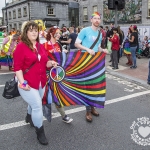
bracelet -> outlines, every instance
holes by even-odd
[[[24,86],[25,88],[28,83],[25,79],[24,82],[22,84],[23,88]]]

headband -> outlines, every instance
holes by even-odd
[[[97,12],[95,12],[91,15],[91,20],[94,16],[98,15],[99,16],[101,15]]]

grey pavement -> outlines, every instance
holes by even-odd
[[[29,126],[29,124],[25,125],[20,124],[20,126],[7,129],[10,123],[15,123],[24,120],[26,114],[26,110],[27,104],[23,101],[21,97],[12,100],[4,99],[1,95],[4,87],[0,87],[0,139],[0,150],[65,150],[149,150],[150,146],[140,146],[131,139],[131,135],[133,132],[130,128],[133,122],[142,117],[150,117],[149,112],[150,105],[149,100],[150,92],[146,94],[140,96],[130,97],[130,95],[135,95],[141,92],[147,91],[147,88],[143,85],[136,84],[136,83],[121,77],[115,76],[111,74],[107,70],[106,77],[107,82],[107,86],[106,102],[119,98],[129,96],[126,100],[109,104],[106,105],[104,109],[98,109],[100,116],[98,117],[93,117],[93,122],[91,123],[86,122],[85,117],[85,110],[79,112],[75,112],[68,115],[74,119],[71,124],[66,124],[62,122],[61,117],[57,117],[53,119],[51,123],[44,121],[44,124],[47,138],[49,142],[49,146],[43,146],[38,143],[34,129]],[[5,74],[5,75],[0,74],[0,79],[2,85],[5,81],[13,77],[13,74],[9,75]],[[74,108],[79,108],[83,106],[72,106],[70,107],[65,107],[65,110],[74,110]],[[53,112],[57,113],[55,108],[53,105]],[[6,128],[2,129],[3,124]]]
[[[112,63],[109,63],[110,57],[110,55],[107,55],[106,58],[106,68],[107,72],[108,72],[113,75],[127,79],[138,84],[143,85],[148,88],[150,87],[148,84],[147,86],[147,81],[149,68],[148,67],[149,63],[149,59],[145,57],[141,57],[139,60],[137,57],[137,68],[135,69],[130,69],[130,67],[126,65],[127,61],[126,55],[125,57],[124,55],[120,58],[119,65],[119,69],[114,71],[109,65]]]

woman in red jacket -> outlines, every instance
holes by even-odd
[[[48,42],[44,43],[45,48],[48,55],[48,56],[52,56],[50,55],[55,52],[60,52],[65,51],[63,52],[68,52],[68,51],[64,49],[63,50],[61,45],[58,41],[60,37],[61,33],[60,29],[56,26],[52,27],[51,27],[48,32],[47,35],[46,39],[47,41]],[[55,104],[56,108],[61,115],[62,117],[62,121],[66,123],[69,123],[73,121],[73,119],[69,117],[65,114],[64,108],[56,105]]]
[[[28,122],[32,125],[34,125],[36,130],[37,136],[37,138],[41,144],[46,145],[48,144],[47,140],[45,136],[43,125],[43,119],[42,102],[42,98],[45,90],[46,80],[47,82],[46,71],[46,67],[52,67],[52,66],[56,67],[57,63],[53,61],[48,60],[47,55],[45,52],[45,47],[44,49],[43,45],[39,44],[39,30],[38,26],[35,22],[29,21],[25,26],[23,30],[23,32],[21,36],[21,42],[17,46],[13,56],[14,60],[14,70],[16,74],[18,81],[19,89],[18,87],[19,92],[22,97],[28,104],[28,112],[26,118],[26,122]],[[28,70],[27,72],[25,71]]]
[[[117,35],[117,28],[113,28],[113,34],[112,38],[108,38],[110,42],[111,40],[112,44],[112,49],[111,47],[112,51],[112,65],[110,66],[114,67],[111,69],[119,69],[118,66],[118,52],[120,47],[119,44],[119,35]]]

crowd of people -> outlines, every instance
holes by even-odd
[[[54,61],[49,59],[52,54],[56,52],[63,52],[67,53],[69,52],[81,50],[83,52],[87,52],[92,55],[95,55],[96,52],[110,53],[110,57],[111,67],[114,69],[118,69],[119,58],[122,56],[122,49],[128,60],[127,65],[129,65],[131,69],[135,69],[137,67],[136,60],[136,51],[138,48],[138,35],[137,26],[134,25],[129,27],[128,34],[126,38],[123,32],[120,28],[120,26],[114,28],[114,24],[110,24],[110,30],[107,25],[104,29],[100,24],[100,20],[101,18],[99,12],[94,12],[91,17],[91,26],[82,28],[69,27],[68,30],[65,26],[61,29],[57,26],[52,26],[49,30],[45,31],[42,30],[42,27],[39,27],[38,24],[33,21],[26,22],[23,26],[21,32],[14,29],[7,35],[6,31],[3,32],[4,39],[2,45],[0,53],[0,66],[4,65],[9,67],[9,70],[14,70],[16,77],[18,81],[18,86],[19,92],[23,99],[28,103],[27,114],[25,119],[28,124],[28,121],[31,125],[35,127],[37,138],[41,144],[46,145],[49,143],[45,135],[43,124],[43,120],[42,101],[45,90],[46,83],[48,80],[46,73],[47,68],[55,67],[59,64]],[[92,122],[92,115],[99,116],[99,114],[94,107],[86,106],[86,113],[85,117],[88,122]],[[60,105],[55,104],[56,108],[61,115],[64,122],[69,123],[73,121],[73,119],[67,116],[63,107],[60,107]],[[143,42],[144,46],[148,45],[148,37],[145,37]],[[93,48],[89,48],[97,38],[98,39]],[[65,44],[66,48],[63,48]],[[28,72],[24,72],[28,69]]]

